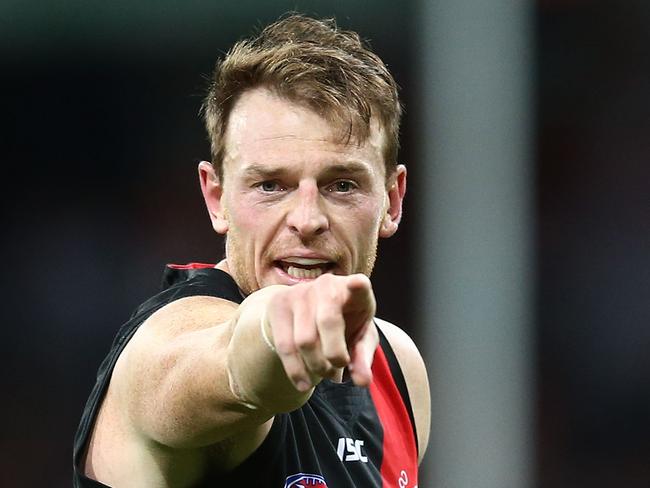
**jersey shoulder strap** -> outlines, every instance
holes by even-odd
[[[405,379],[401,367],[393,350],[388,340],[380,327],[376,327],[379,333],[380,347],[384,355],[390,371],[393,380],[403,402],[409,417],[415,441],[416,449],[418,445],[417,431],[412,406]]]

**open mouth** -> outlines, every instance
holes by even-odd
[[[334,268],[335,263],[322,259],[306,258],[292,257],[276,261],[275,264],[291,277],[297,279],[314,279]]]

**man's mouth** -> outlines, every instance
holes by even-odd
[[[333,262],[322,259],[295,257],[290,257],[276,261],[276,266],[280,267],[286,274],[295,279],[314,279],[332,269],[336,265]]]

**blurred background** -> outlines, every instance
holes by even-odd
[[[398,81],[406,108],[400,158],[409,168],[410,185],[402,227],[395,237],[382,243],[374,279],[380,315],[401,325],[420,343],[436,341],[435,329],[426,330],[420,317],[427,304],[416,290],[422,281],[422,240],[428,231],[419,194],[428,190],[422,183],[432,164],[423,148],[422,121],[437,107],[427,104],[424,10],[436,1],[253,1],[34,1],[0,0],[0,36],[2,112],[0,138],[3,191],[2,349],[6,367],[1,375],[0,485],[5,487],[70,486],[72,439],[97,368],[118,328],[136,306],[157,291],[165,262],[216,261],[222,256],[222,243],[212,232],[197,185],[196,163],[210,154],[198,112],[214,60],[238,39],[292,9],[318,16],[335,16],[340,26],[357,30],[383,58]],[[526,5],[525,24],[528,55],[527,154],[526,192],[530,298],[526,355],[530,457],[529,487],[646,487],[650,485],[650,5],[645,0],[539,0]],[[433,486],[436,452],[427,453],[420,487]],[[476,479],[472,486],[493,486]],[[453,29],[472,29],[461,22]]]

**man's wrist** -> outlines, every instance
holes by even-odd
[[[273,353],[278,353],[272,341],[270,334],[272,334],[270,324],[268,320],[268,305],[264,306],[260,318],[260,329],[262,338],[264,342],[269,348]]]

